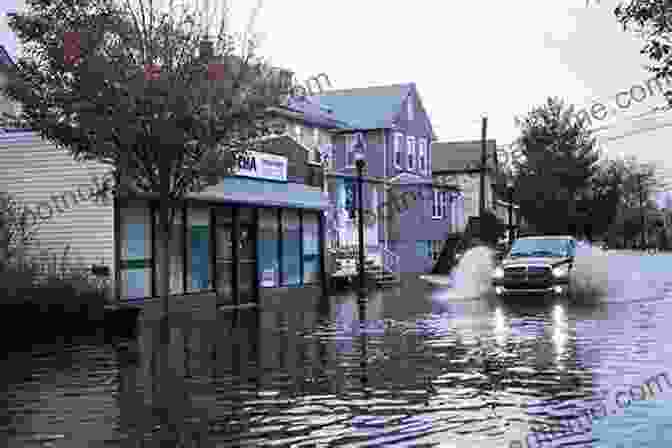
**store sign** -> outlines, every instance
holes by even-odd
[[[287,181],[287,157],[253,151],[247,151],[246,154],[238,156],[238,163],[236,175],[241,176],[263,179],[282,181]]]

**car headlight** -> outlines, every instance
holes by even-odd
[[[560,266],[553,268],[552,273],[553,277],[563,277],[567,276],[569,272],[569,268],[568,265],[562,265],[564,266]]]
[[[502,267],[496,267],[493,272],[492,274],[492,278],[497,279],[502,279],[504,276],[504,271]]]

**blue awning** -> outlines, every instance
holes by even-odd
[[[234,202],[255,205],[276,206],[325,210],[329,208],[329,196],[320,189],[302,184],[287,182],[279,182],[232,176],[224,178],[218,185],[210,187],[202,192],[188,195],[189,198],[221,202]]]

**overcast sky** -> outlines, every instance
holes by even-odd
[[[648,62],[639,52],[642,44],[634,34],[623,31],[612,13],[618,1],[606,0],[587,7],[585,0],[513,0],[505,2],[465,2],[353,0],[328,1],[318,0],[264,0],[253,29],[265,35],[261,51],[277,65],[293,69],[300,80],[324,71],[335,88],[349,88],[398,83],[415,82],[440,140],[480,139],[480,116],[488,115],[488,136],[503,144],[511,142],[519,134],[513,119],[544,101],[547,96],[559,96],[570,103],[590,105],[592,99],[610,98],[613,105],[616,93],[644,83],[650,76],[642,66]],[[663,103],[662,96],[646,98],[641,104],[622,109],[618,116],[595,124],[599,127],[607,122],[613,126],[601,133],[601,144],[608,154],[636,155],[645,161],[658,162],[672,180],[672,152],[663,142],[672,140],[672,127],[616,138],[629,132],[672,121],[672,112],[634,123],[630,117]],[[237,31],[244,31],[258,0],[233,0],[231,4],[231,22]],[[1,40],[13,54],[17,47],[4,21]],[[18,7],[23,1],[1,0],[4,13]]]

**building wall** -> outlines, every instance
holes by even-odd
[[[67,152],[40,138],[35,132],[8,132],[0,135],[0,191],[12,194],[21,203],[33,210],[38,210],[47,219],[51,209],[53,217],[40,222],[35,238],[35,243],[26,249],[29,256],[37,256],[41,249],[49,249],[53,253],[62,254],[69,244],[74,261],[89,267],[93,264],[107,265],[113,273],[114,247],[114,218],[112,200],[105,203],[80,199],[90,196],[90,188],[97,188],[92,179],[95,175],[100,179],[111,170],[109,166],[93,162],[76,162]],[[57,198],[61,193],[67,202]]]
[[[469,217],[479,216],[480,212],[480,176],[477,174],[447,174],[445,175],[435,175],[435,181],[441,184],[449,184],[458,186],[464,194],[464,221],[468,222]],[[486,194],[486,208],[494,211],[494,193],[492,187],[492,177],[486,174],[485,196]]]
[[[402,107],[395,119],[395,129],[387,131],[389,143],[387,147],[388,151],[388,157],[387,176],[392,177],[403,171],[409,171],[427,178],[431,178],[431,149],[432,137],[429,118],[420,101],[416,91],[412,89],[409,95],[402,104]],[[397,169],[394,164],[394,142],[393,137],[396,132],[402,133],[404,145],[402,152],[402,162],[401,169]],[[408,165],[407,140],[408,135],[416,138],[416,160],[414,169],[411,170]],[[421,172],[418,168],[419,141],[422,137],[426,140],[425,171]],[[414,103],[414,111],[412,119],[409,119],[408,112],[408,102]]]
[[[401,271],[407,273],[417,273],[429,271],[432,267],[431,246],[431,241],[444,241],[449,234],[456,231],[457,219],[453,207],[447,207],[448,216],[433,218],[432,207],[433,187],[425,184],[395,186],[392,190],[397,197],[407,197],[405,203],[401,204],[402,212],[398,213],[394,209],[394,205],[388,208],[391,249],[401,257]],[[438,190],[448,192],[447,188]],[[414,192],[416,200],[412,199]],[[392,197],[391,193],[388,197]]]

